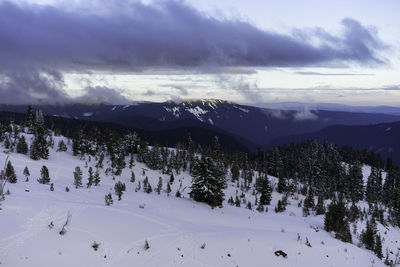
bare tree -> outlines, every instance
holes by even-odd
[[[6,157],[8,158],[6,158],[3,170],[0,171],[0,201],[4,200],[5,198],[4,193],[4,189],[9,177],[6,176],[6,167],[9,160],[9,156]]]
[[[71,218],[72,214],[69,212],[68,212],[66,221],[63,226],[60,232],[59,233],[60,235],[64,235],[67,232],[66,227],[67,226],[69,225]]]

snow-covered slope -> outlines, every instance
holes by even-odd
[[[127,167],[116,180],[102,172],[100,185],[75,189],[73,185],[73,171],[76,166],[81,166],[84,174],[84,185],[87,180],[86,162],[93,167],[96,161],[88,158],[81,160],[71,154],[70,146],[68,152],[56,152],[51,149],[49,160],[33,161],[26,155],[11,153],[10,159],[15,168],[19,182],[7,186],[11,193],[1,204],[0,217],[0,266],[221,266],[383,266],[383,262],[371,252],[353,244],[345,243],[333,238],[333,235],[323,230],[323,216],[315,216],[303,217],[298,202],[304,197],[296,195],[288,199],[290,203],[284,213],[274,213],[273,208],[281,197],[278,193],[274,193],[272,202],[267,213],[261,213],[244,208],[237,208],[224,203],[224,208],[211,209],[205,204],[195,202],[187,196],[191,179],[190,175],[185,172],[175,176],[171,196],[163,192],[159,195],[153,191],[150,195],[141,190],[135,191],[138,185],[147,176],[154,189],[161,176],[164,190],[170,177],[149,169],[143,164],[136,162],[133,170],[136,175],[136,182],[130,183],[131,170]],[[384,251],[387,246],[396,254],[400,232],[390,227],[384,228],[378,225],[384,239]],[[51,181],[54,185],[55,191],[50,191],[50,185],[43,185],[36,182],[43,164],[49,168]],[[127,187],[120,202],[114,194],[113,186],[120,179]],[[226,192],[226,199],[236,195],[236,186],[230,182]],[[104,196],[110,192],[113,194],[114,204],[110,206],[105,205]],[[71,219],[65,235],[58,234],[70,213]],[[26,183],[22,173],[25,166],[29,168],[31,175],[30,181]],[[278,250],[282,250],[288,254],[286,259],[273,253]],[[183,198],[174,197],[178,187],[183,194]],[[96,252],[92,247],[93,241],[101,244]],[[5,161],[6,153],[0,152],[0,163]],[[359,233],[365,226],[360,222],[357,228]],[[146,239],[151,247],[145,251],[144,246]],[[254,199],[250,190],[245,198]],[[55,225],[51,230],[48,226],[51,222]],[[64,191],[66,187],[70,188],[69,192]],[[307,239],[312,246],[306,245]],[[276,179],[272,178],[272,182],[276,184]],[[357,238],[352,240],[357,245]],[[56,137],[56,143],[60,137]]]

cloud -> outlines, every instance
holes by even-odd
[[[353,19],[346,19],[342,21],[343,32],[342,36],[334,36],[320,29],[312,32],[297,30],[297,34],[288,35],[262,30],[247,22],[236,20],[220,20],[206,15],[181,1],[163,1],[147,5],[137,1],[111,1],[96,1],[93,10],[74,8],[66,9],[61,6],[44,6],[24,4],[17,4],[6,1],[0,3],[0,57],[2,61],[2,69],[24,66],[37,67],[51,67],[60,70],[77,69],[135,71],[153,67],[184,68],[211,66],[231,67],[262,66],[304,66],[324,64],[334,61],[355,62],[361,64],[378,64],[383,62],[376,53],[385,47],[374,32]],[[310,38],[317,38],[319,45],[314,45]]]
[[[74,98],[72,98],[68,99],[72,102],[75,102],[92,104],[101,103],[114,104],[118,104],[122,105],[131,103],[132,102],[115,89],[103,86],[96,86],[94,87],[86,87],[84,90],[84,94],[81,96]]]
[[[303,71],[299,71],[294,73],[301,75],[319,76],[375,76],[375,74],[367,73],[329,73],[315,72]]]
[[[48,70],[43,70],[39,71],[30,69],[25,69],[23,70],[18,70],[6,71],[0,74],[0,103],[9,104],[25,104],[29,103],[34,104],[47,103],[51,102],[54,104],[63,103],[69,98],[63,89],[64,85],[64,81],[62,76],[59,72]]]
[[[295,112],[293,115],[293,119],[296,121],[313,120],[319,119],[318,118],[318,116],[314,113],[308,109],[303,109],[305,110]]]
[[[245,21],[214,18],[200,12],[182,1],[161,1],[149,4],[131,0],[123,1],[116,0],[102,1],[78,1],[80,6],[76,6],[73,1],[70,5],[38,5],[5,1],[0,1],[0,95],[3,102],[11,103],[71,101],[67,95],[62,73],[73,71],[78,72],[104,71],[113,72],[140,72],[144,70],[202,70],[217,73],[226,71],[231,73],[236,69],[240,72],[251,72],[258,67],[283,67],[328,66],[333,63],[368,65],[382,64],[386,61],[379,57],[379,52],[387,47],[378,37],[376,30],[367,27],[352,19],[344,19],[341,24],[343,29],[341,35],[333,35],[321,29],[311,31],[298,29],[292,34],[282,34],[261,29]],[[103,87],[87,87],[85,96],[80,101],[111,101],[124,102],[124,97],[114,90]],[[255,86],[238,79],[233,86],[248,99],[255,100],[260,99]],[[179,94],[186,95],[187,89],[175,87]]]
[[[262,102],[262,97],[259,91],[259,89],[256,81],[252,83],[244,76],[218,75],[215,81],[216,84],[223,89],[229,89],[237,91],[241,95],[245,98],[245,100],[251,103],[255,103]]]

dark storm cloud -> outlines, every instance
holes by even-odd
[[[64,85],[61,73],[68,71],[85,71],[103,70],[114,72],[136,72],[148,69],[199,69],[215,71],[261,67],[326,66],[338,62],[342,64],[353,63],[363,65],[380,64],[384,62],[378,55],[379,50],[385,47],[377,37],[376,32],[351,19],[342,20],[343,34],[335,37],[319,28],[312,32],[297,30],[295,34],[288,35],[262,30],[244,21],[234,20],[219,20],[208,16],[187,5],[182,1],[163,1],[157,4],[147,5],[137,1],[121,1],[111,0],[94,2],[86,8],[66,8],[13,3],[8,1],[0,1],[0,74],[2,78],[0,85],[0,93],[1,101],[11,102],[48,101],[70,101],[63,90]],[[119,93],[112,89],[106,93],[100,88],[88,88],[86,94],[104,94],[114,100],[121,101]],[[319,46],[312,41],[318,39]],[[103,99],[97,96],[90,99]]]
[[[207,16],[182,2],[166,1],[153,5],[145,5],[139,2],[123,3],[122,10],[118,10],[118,1],[111,1],[113,9],[108,13],[82,11],[72,9],[68,10],[49,6],[19,5],[7,1],[0,4],[0,56],[3,69],[28,65],[32,67],[54,67],[58,69],[83,69],[136,70],[149,67],[195,67],[207,65],[221,66],[299,66],[321,64],[333,61],[353,61],[361,64],[382,62],[375,52],[383,47],[374,31],[367,29],[355,20],[349,19],[342,20],[343,36],[334,36],[321,30],[314,32],[312,37],[318,38],[322,45],[316,46],[309,43],[310,33],[297,34],[293,36],[264,31],[246,22],[227,20],[218,20]]]
[[[86,87],[84,90],[84,95],[82,96],[70,99],[72,101],[84,103],[101,103],[118,104],[122,105],[131,103],[133,101],[130,101],[118,91],[115,89],[103,86],[96,86],[94,87]]]

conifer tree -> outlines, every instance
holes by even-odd
[[[313,209],[315,204],[314,199],[314,193],[312,187],[310,187],[308,191],[308,194],[304,201],[304,207],[308,209]]]
[[[193,169],[192,174],[193,178],[190,195],[194,200],[200,202],[204,202],[213,207],[221,206],[224,199],[224,194],[223,189],[225,186],[225,180],[224,173],[220,170],[219,166],[215,165],[212,159],[204,156],[200,159],[196,160]]]
[[[125,183],[123,183],[119,181],[115,184],[114,188],[115,192],[115,193],[118,197],[118,200],[121,200],[122,194],[124,193],[122,192],[126,190],[126,188]]]
[[[352,242],[352,237],[350,231],[349,224],[346,215],[346,206],[344,202],[342,197],[339,197],[339,201],[333,200],[328,207],[328,211],[325,214],[325,219],[324,223],[325,229],[327,232],[334,231],[337,235],[335,237],[345,242]]]
[[[27,183],[29,180],[30,174],[29,170],[27,166],[25,166],[23,173],[24,177],[25,175],[26,181]]]
[[[113,201],[111,193],[107,194],[105,196],[105,204],[108,206],[114,203],[113,202]]]
[[[10,183],[17,183],[17,176],[16,176],[14,168],[11,162],[12,161],[8,161],[5,174],[7,180],[8,179],[9,184]]]
[[[348,183],[347,190],[348,190],[351,201],[355,203],[363,199],[364,190],[363,187],[364,187],[363,183],[363,176],[361,166],[359,162],[357,162],[357,163],[350,166],[349,170],[348,179],[347,178],[349,185]]]
[[[131,177],[130,182],[133,183],[135,182],[135,175],[133,171],[131,171]]]
[[[80,167],[78,166],[76,166],[74,172],[73,171],[74,179],[74,185],[76,189],[77,189],[82,186],[82,171]]]
[[[99,171],[96,167],[96,170],[94,174],[94,185],[97,186],[98,186],[101,180],[100,181],[100,176]]]
[[[169,183],[172,185],[174,182],[174,174],[171,172]]]
[[[159,195],[162,189],[162,179],[163,178],[159,177],[158,185],[157,186],[156,191]]]
[[[374,250],[375,246],[376,236],[375,238],[376,232],[377,232],[375,219],[372,217],[370,221],[367,221],[366,225],[366,229],[363,231],[362,232],[360,237],[362,242],[365,246],[365,248],[370,250]]]
[[[374,252],[380,260],[381,259],[383,258],[382,249],[382,243],[380,235],[376,235],[375,242]]]
[[[92,167],[89,167],[88,174],[88,181],[86,185],[87,185],[87,188],[91,187],[92,183],[93,185],[94,179],[93,171]]]
[[[317,205],[315,207],[315,213],[316,215],[320,215],[325,214],[325,209],[324,202],[322,196],[318,196]]]
[[[27,154],[28,152],[28,146],[26,142],[25,136],[23,134],[18,140],[17,149],[17,153],[23,154]]]
[[[166,190],[168,197],[171,192],[171,188],[170,183],[167,183],[167,188]]]
[[[41,173],[41,177],[38,180],[39,183],[44,184],[48,184],[50,181],[49,171],[47,167],[44,165],[43,165],[40,172]]]
[[[67,147],[64,141],[62,140],[60,140],[58,144],[57,152],[65,152],[67,151]]]
[[[256,187],[257,191],[261,193],[261,195],[259,201],[260,205],[269,205],[272,199],[272,189],[267,175],[263,175],[259,177],[256,182]]]
[[[44,159],[48,159],[49,155],[48,145],[46,140],[45,131],[44,127],[39,124],[39,125],[36,126],[35,133],[35,138],[31,145],[30,151],[30,155],[31,159],[35,160]]]

